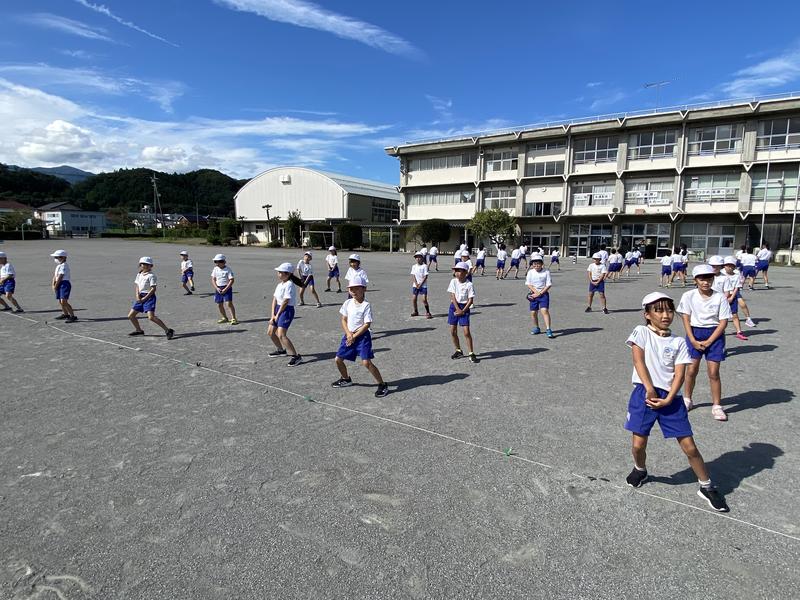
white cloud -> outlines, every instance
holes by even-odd
[[[453,117],[452,111],[453,103],[451,99],[447,98],[447,99],[438,97],[433,95],[426,94],[425,97],[431,104],[434,110],[439,116],[442,121],[451,121]]]
[[[44,127],[42,131],[32,132],[31,137],[18,148],[19,155],[29,162],[36,163],[83,163],[101,158],[104,154],[103,150],[97,146],[90,131],[63,120],[55,120]]]
[[[616,104],[627,97],[627,93],[617,90],[601,97],[595,98],[591,104],[589,109],[594,110],[607,107]]]
[[[586,85],[587,88],[593,88],[601,86],[605,82],[601,81],[597,81],[593,82],[588,82]]]
[[[752,96],[768,93],[778,88],[783,88],[800,80],[800,48],[794,47],[775,57],[765,60],[754,65],[740,70],[734,73],[734,78],[722,84],[721,89],[725,94],[735,97]]]
[[[93,4],[85,0],[74,0],[79,4],[96,12],[104,15],[112,19],[118,23],[124,26],[144,34],[152,38],[170,45],[174,47],[179,47],[178,45],[162,37],[150,32],[131,22],[125,20],[111,12],[106,6]]]
[[[515,124],[504,119],[495,118],[476,123],[472,123],[457,127],[445,128],[418,128],[408,131],[405,135],[405,139],[395,138],[391,145],[408,141],[414,141],[432,139],[439,139],[476,134],[480,134],[493,131],[503,130],[511,127]]]
[[[380,27],[354,18],[329,11],[316,4],[302,0],[214,0],[219,5],[243,12],[253,13],[273,21],[291,24],[296,26],[328,32],[342,38],[354,40],[389,53],[414,59],[424,59],[424,54],[408,41]]]
[[[91,60],[95,59],[96,55],[92,53],[88,52],[84,50],[77,50],[63,49],[58,51],[63,55],[82,60]]]
[[[81,22],[64,17],[48,13],[38,13],[21,17],[23,21],[42,28],[55,30],[85,38],[110,42],[115,42],[107,35],[107,31],[101,28],[95,28]]]

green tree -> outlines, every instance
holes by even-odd
[[[451,226],[449,222],[442,219],[430,219],[420,223],[412,228],[411,232],[411,237],[426,243],[438,243],[445,242],[449,239],[451,232]]]
[[[209,222],[209,225],[206,231],[206,238],[208,243],[212,245],[220,245],[222,241],[220,234],[220,230],[218,221],[213,220]]]
[[[235,219],[229,218],[220,220],[219,225],[220,238],[224,244],[228,244],[232,240],[238,237],[239,224]]]
[[[41,230],[43,224],[41,220],[37,219],[33,219],[33,212],[21,209],[6,213],[0,214],[0,225],[3,230],[11,231],[20,230],[24,223],[27,230]],[[31,225],[26,224],[30,219]]]
[[[466,227],[475,235],[476,239],[484,239],[488,238],[492,243],[496,245],[515,235],[517,222],[516,218],[512,217],[503,209],[496,208],[476,213],[472,219],[468,222]]]
[[[360,246],[362,242],[362,230],[360,226],[352,223],[342,223],[337,228],[337,246],[351,250],[352,250]]]
[[[300,211],[296,210],[297,211],[289,211],[285,223],[286,246],[295,247],[300,246],[300,230],[303,224],[303,220]]]
[[[125,232],[132,226],[132,220],[129,215],[129,211],[124,207],[115,207],[108,210],[106,214],[107,219]]]

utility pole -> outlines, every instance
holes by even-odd
[[[646,89],[656,88],[656,113],[659,109],[660,105],[660,88],[673,82],[673,80],[663,80],[661,81],[653,82],[644,84],[643,87]]]
[[[162,227],[162,236],[166,238],[166,224],[164,220],[163,208],[160,202],[160,195],[157,188],[157,178],[154,171],[151,177],[151,181],[153,186],[154,203],[157,211],[160,216],[160,219]]]
[[[266,210],[267,230],[267,235],[268,239],[267,241],[268,243],[272,241],[272,232],[270,219],[269,210],[273,206],[270,204],[265,204],[267,205],[262,205],[262,209]]]

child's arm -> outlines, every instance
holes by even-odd
[[[717,326],[712,334],[708,339],[701,343],[704,348],[708,347],[722,335],[724,335],[725,330],[729,319],[720,319],[719,325]]]
[[[144,302],[145,301],[154,295],[156,291],[156,285],[152,285],[149,291],[148,292],[140,301]],[[139,299],[140,291],[139,287],[135,283],[137,302]]]
[[[341,325],[345,335],[346,341],[346,345],[348,346],[352,344],[354,339],[353,333],[349,330],[348,326],[347,315],[341,315]]]
[[[234,277],[230,277],[228,283],[225,287],[220,293],[224,294],[225,293],[231,288],[234,282]]]
[[[419,283],[419,287],[425,287],[428,278],[428,274],[426,274],[422,281],[422,282]]]
[[[474,302],[474,298],[468,298],[467,302],[466,303],[462,312],[462,314],[466,313],[470,309]]]
[[[634,343],[631,347],[633,360],[634,368],[638,376],[641,380],[646,392],[645,400],[648,404],[652,401],[658,401],[660,400],[654,386],[645,362],[645,350]]]
[[[451,292],[450,294],[451,304],[453,305],[454,309],[454,314],[457,316],[461,316],[463,313],[459,307],[455,294]]]
[[[277,301],[275,297],[273,296],[271,304],[270,313],[270,323],[273,324],[277,321],[278,314],[276,314],[275,309]],[[283,303],[280,310],[282,313],[283,307]],[[288,302],[288,299],[283,301],[284,303]]]
[[[364,334],[370,328],[371,322],[365,322],[361,327],[354,332],[352,332],[352,336],[353,340],[354,340]]]
[[[212,287],[216,290],[219,291],[216,280],[216,277],[212,275],[211,278]]]
[[[416,276],[413,274],[411,274],[411,282],[412,288],[416,288],[418,287],[416,279]]]
[[[645,399],[648,406],[654,409],[661,408],[670,404],[678,394],[684,381],[685,371],[686,364],[676,364],[672,382],[670,389],[666,398],[662,399],[655,399],[651,402],[650,399]]]
[[[689,314],[681,313],[681,316],[686,336],[690,343],[694,348],[698,350],[702,350],[703,348],[698,341],[694,337],[691,325],[690,316]]]
[[[134,298],[137,303],[139,301],[140,289],[138,285],[139,284],[134,283]]]
[[[56,289],[63,279],[63,274],[58,274],[56,277],[55,275],[52,284],[52,286],[54,290]]]

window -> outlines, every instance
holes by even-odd
[[[561,212],[561,202],[543,202],[525,203],[523,212],[524,216],[532,217],[553,216],[558,216]]]
[[[484,202],[484,210],[488,210],[497,208],[506,209],[514,208],[516,204],[516,188],[505,188],[507,189],[484,190],[483,194]]]
[[[573,207],[602,206],[609,206],[613,203],[615,184],[581,184],[572,186]]]
[[[518,160],[517,153],[512,151],[494,151],[485,153],[485,158],[486,172],[517,170],[518,166]]]
[[[409,171],[420,171],[467,167],[477,165],[477,151],[469,151],[469,152],[431,157],[418,158],[414,158],[409,161]]]
[[[624,251],[636,248],[644,247],[645,253],[649,247],[655,246],[655,256],[661,256],[671,252],[671,224],[667,223],[636,223],[634,224],[625,224],[621,225],[619,243],[619,247]]]
[[[688,155],[708,155],[741,152],[742,138],[744,128],[743,124],[728,124],[724,125],[712,126],[694,129],[690,133],[690,141],[688,151]]]
[[[533,144],[531,144],[527,147],[528,152],[538,152],[550,150],[562,149],[566,148],[566,140],[555,140]]]
[[[554,233],[542,233],[522,232],[522,243],[528,246],[529,249],[540,247],[546,252],[550,252],[554,249],[560,249],[560,242],[561,238],[560,234]]]
[[[410,206],[433,205],[443,205],[467,203],[474,203],[475,197],[475,190],[470,191],[446,191],[424,192],[413,192],[406,195],[407,204]]]
[[[627,181],[625,187],[625,200],[626,204],[657,206],[660,205],[669,205],[672,201],[674,197],[674,179],[668,179],[659,181],[655,180],[651,181]]]
[[[399,204],[394,201],[386,199],[381,199],[373,198],[372,203],[372,221],[380,223],[389,223],[393,219],[399,219]]]
[[[544,162],[530,163],[526,165],[526,177],[538,177],[564,175],[564,161],[550,161]]]
[[[614,162],[617,160],[618,140],[617,136],[606,136],[580,140],[576,140],[575,145],[574,164],[609,162]]]
[[[732,253],[736,227],[732,225],[722,225],[702,223],[687,223],[680,226],[679,242],[687,245],[690,250],[703,252],[707,255],[716,254],[726,255]]]
[[[703,202],[726,201],[736,200],[738,198],[740,183],[740,173],[731,172],[729,173],[717,173],[700,175],[687,177],[685,181],[685,186],[684,199],[688,202]]]
[[[766,166],[759,166],[751,171],[752,180],[751,191],[751,199],[756,200],[764,200],[765,192],[768,188],[767,200],[794,200],[798,193],[798,166],[783,167],[772,165],[769,172],[769,182],[767,186],[766,177]]]
[[[642,132],[631,135],[629,141],[628,157],[633,160],[638,159],[646,159],[668,157],[674,156],[675,150],[676,130],[666,130],[664,131],[658,131]]]
[[[599,248],[601,244],[605,244],[611,248],[612,234],[612,228],[611,224],[605,225],[571,224],[568,230],[568,254],[583,257],[590,255]]]
[[[760,121],[758,124],[757,148],[791,148],[800,147],[800,117]]]

